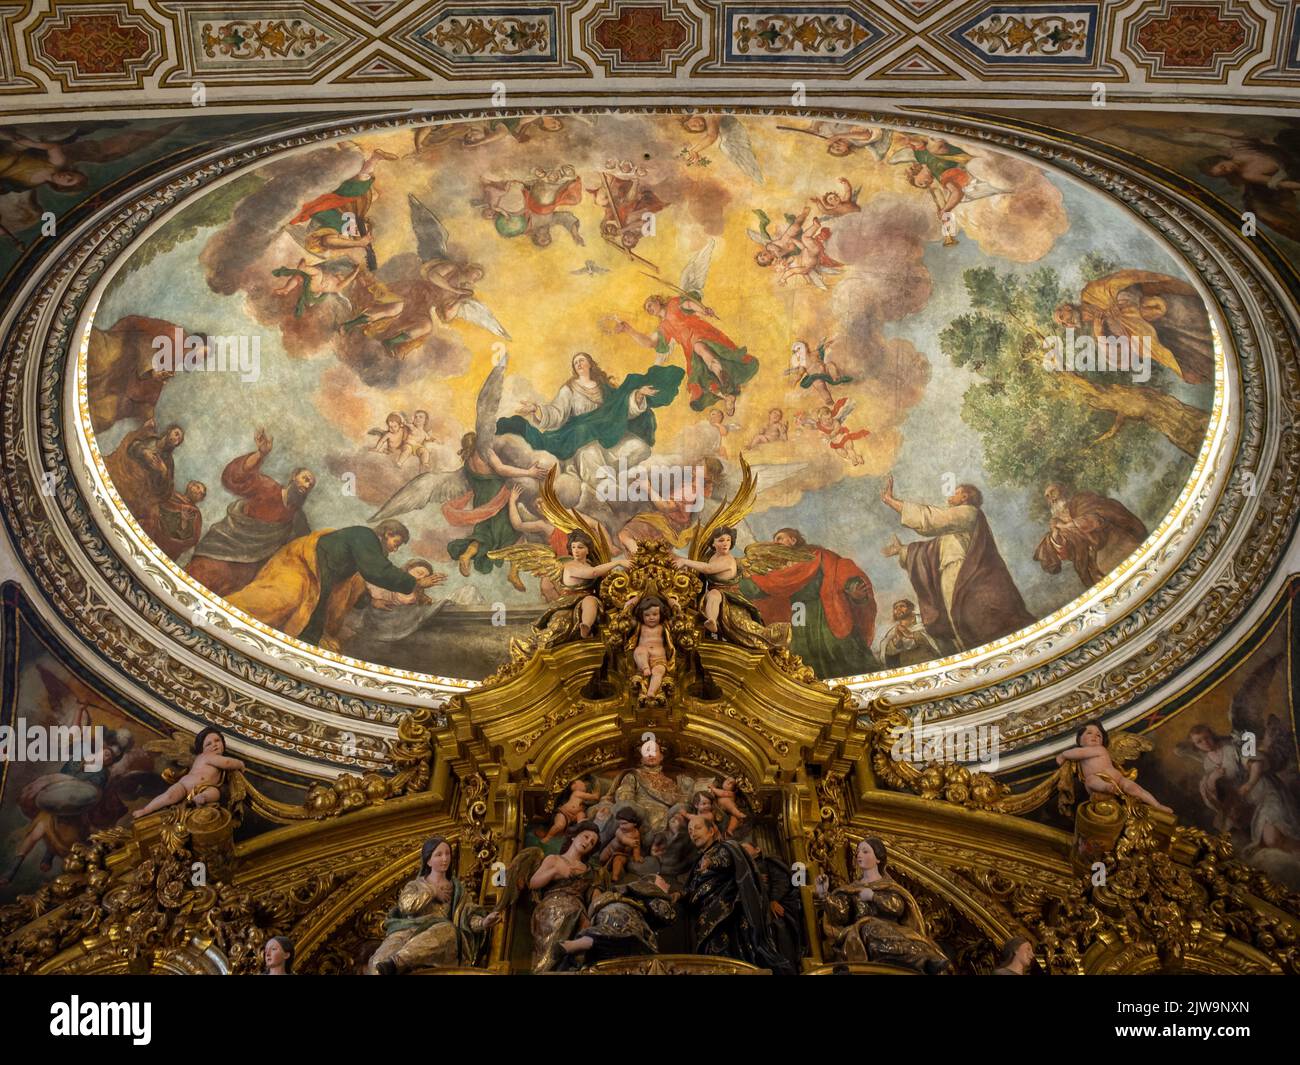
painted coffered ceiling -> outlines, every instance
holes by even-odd
[[[1267,0],[1024,2],[885,0],[875,3],[740,3],[727,0],[561,0],[520,4],[320,0],[223,4],[191,0],[30,0],[0,4],[0,115],[10,120],[85,113],[164,114],[199,106],[227,111],[291,101],[298,109],[381,109],[504,103],[503,96],[525,88],[557,102],[590,96],[593,89],[668,102],[714,101],[767,103],[871,99],[888,106],[1060,102],[1290,108],[1300,99],[1300,2]]]

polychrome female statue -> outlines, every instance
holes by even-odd
[[[567,956],[562,944],[575,938],[588,919],[588,907],[594,889],[607,883],[608,877],[595,858],[600,842],[600,827],[593,820],[583,820],[566,830],[566,842],[557,854],[545,855],[540,847],[522,849],[506,870],[506,887],[496,905],[497,913],[512,905],[525,890],[532,892],[535,904],[531,921],[533,973],[546,973],[559,968]]]
[[[449,842],[444,837],[431,837],[422,848],[419,875],[405,884],[399,893],[396,906],[390,911],[385,923],[385,938],[367,964],[369,974],[396,975],[418,968],[472,966],[476,963],[490,931],[501,919],[501,912],[491,912],[472,903],[461,881],[449,873],[453,855]]]
[[[885,872],[887,853],[884,843],[875,837],[866,837],[858,845],[854,853],[854,880],[832,887],[825,873],[815,880],[814,893],[827,945],[835,959],[850,962],[874,962],[901,966],[926,974],[940,974],[950,971],[951,963],[934,941],[928,937],[924,920],[914,897]]]

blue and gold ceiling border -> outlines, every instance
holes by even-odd
[[[1087,100],[1102,83],[1123,102],[1188,97],[1229,106],[1294,106],[1300,98],[1300,4],[1293,0],[1168,0],[1138,5],[1110,0],[791,2],[752,0],[590,0],[359,2],[355,0],[253,0],[239,5],[212,0],[34,0],[0,5],[0,116],[34,118],[57,111],[153,113],[195,105],[230,108],[284,103],[283,88],[292,86],[297,107],[428,106],[431,97],[464,99],[527,82],[570,94],[602,81],[633,93],[680,97],[691,90],[689,79],[731,79],[762,96],[789,96],[794,78],[812,94],[856,85],[877,98],[925,104],[970,99]]]

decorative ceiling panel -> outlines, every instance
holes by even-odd
[[[564,95],[590,91],[595,78],[681,102],[699,93],[691,78],[730,79],[752,99],[789,100],[792,80],[813,100],[858,84],[877,97],[919,105],[966,101],[1089,100],[1101,81],[1115,101],[1167,100],[1174,93],[1231,107],[1292,106],[1300,99],[1300,4],[1273,0],[1168,0],[1146,5],[1107,0],[1008,3],[895,0],[890,3],[758,3],[735,0],[553,0],[537,3],[363,3],[344,0],[257,1],[233,6],[202,0],[126,0],[94,4],[36,0],[30,6],[0,5],[0,94],[10,97],[0,114],[31,116],[58,111],[156,113],[191,105],[189,89],[204,83],[203,106],[222,108],[283,102],[272,85],[293,84],[298,106],[425,106],[433,95],[464,100],[491,94],[494,86],[544,79],[549,89]]]
[[[143,86],[145,76],[158,67],[163,58],[161,27],[153,20],[133,12],[127,3],[57,5],[33,26],[30,37],[31,57],[36,67],[48,75],[66,91],[72,92],[99,89],[137,89]]]
[[[327,14],[310,3],[259,3],[254,11],[236,14],[230,7],[160,0],[158,7],[173,16],[179,47],[178,63],[161,84],[184,85],[195,82],[241,84],[275,82],[312,83],[339,60],[349,58],[367,43],[369,34]]]

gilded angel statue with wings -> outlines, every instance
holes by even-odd
[[[742,559],[735,558],[736,526],[752,507],[757,491],[757,479],[751,467],[741,455],[742,481],[734,497],[720,504],[708,521],[696,527],[687,555],[674,563],[677,568],[693,570],[701,575],[705,588],[700,604],[705,632],[760,651],[787,643],[788,631],[782,634],[777,627],[765,624],[757,608],[739,590],[742,577],[751,574],[762,574],[796,562],[809,561],[813,556],[807,549],[766,542],[749,544]]]
[[[574,638],[589,639],[596,627],[603,607],[596,593],[600,580],[620,564],[611,559],[608,539],[600,527],[561,503],[555,493],[556,467],[551,467],[537,497],[537,503],[546,521],[565,534],[566,557],[562,557],[548,544],[523,542],[488,552],[491,559],[506,561],[514,568],[522,569],[550,582],[560,592],[560,598],[533,625],[538,634],[547,633],[547,643],[552,646]]]

